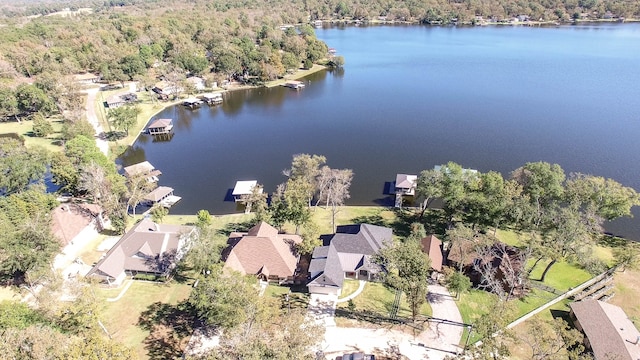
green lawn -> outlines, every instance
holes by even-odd
[[[396,220],[396,216],[394,212],[383,207],[369,206],[345,206],[340,208],[336,216],[336,225],[343,225],[357,223],[371,223],[375,225],[392,226]],[[328,234],[333,233],[332,224],[332,217],[330,209],[319,206],[311,208],[311,215],[312,220],[319,228],[320,234]],[[295,226],[287,224],[284,229],[289,232],[295,232]]]
[[[345,279],[342,287],[341,294],[339,297],[339,299],[345,298],[350,295],[354,293],[359,287],[359,282],[358,280],[350,279]]]
[[[147,311],[163,305],[175,305],[188,297],[191,291],[191,285],[173,282],[162,284],[135,281],[121,299],[115,302],[107,302],[106,299],[117,296],[121,289],[98,289],[98,296],[103,300],[102,313],[101,317],[104,325],[114,339],[133,349],[141,359],[147,359],[149,356],[145,341],[151,332],[142,328],[139,323],[140,317]]]
[[[395,297],[395,290],[388,288],[383,283],[367,282],[362,293],[352,300],[355,306],[355,311],[366,311],[374,313],[382,317],[389,317]],[[411,319],[411,314],[410,308],[406,300],[406,297],[403,293],[397,315],[400,318]],[[432,313],[431,308],[426,301],[420,309],[420,314],[424,316],[431,316]],[[347,319],[337,317],[336,319],[338,326],[348,326],[351,322]],[[348,309],[348,302],[338,303],[337,308],[342,309]]]
[[[554,288],[562,292],[564,292],[588,280],[593,277],[591,274],[575,265],[563,261],[559,261],[551,267],[547,275],[543,284]],[[549,262],[542,260],[532,272],[529,279],[539,279],[542,273]]]
[[[23,120],[19,123],[15,121],[0,122],[0,134],[16,134],[24,139],[25,145],[26,147],[40,146],[52,151],[60,151],[62,148],[60,143],[62,124],[61,120],[52,119],[51,121],[54,131],[55,132],[46,137],[35,137],[33,134],[33,121],[29,120]]]

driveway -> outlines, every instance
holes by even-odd
[[[334,317],[337,296],[312,294],[309,306],[309,316],[325,326],[326,332],[321,348],[327,359],[333,359],[337,356],[348,352],[361,351],[368,353],[399,353],[410,359],[443,359],[448,355],[454,355],[461,350],[458,345],[460,341],[463,329],[461,325],[462,319],[454,299],[444,287],[437,285],[430,285],[428,300],[432,308],[434,321],[431,321],[428,329],[416,336],[395,330],[380,328],[344,328],[336,326]]]

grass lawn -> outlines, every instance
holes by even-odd
[[[389,288],[381,283],[367,282],[362,293],[352,300],[355,306],[356,312],[361,311],[366,311],[374,313],[382,317],[389,317],[395,297],[395,290]],[[403,293],[397,315],[400,318],[411,319],[411,314],[410,308],[406,300],[406,297]],[[362,326],[362,324],[354,320],[336,316],[336,322],[338,326]],[[431,316],[432,312],[429,304],[425,302],[420,309],[420,315],[427,316]],[[337,309],[348,309],[348,301],[337,305]]]
[[[191,291],[191,285],[173,282],[162,284],[135,281],[121,299],[115,302],[103,302],[103,308],[102,320],[105,326],[114,339],[133,349],[141,359],[149,358],[148,350],[145,341],[150,334],[149,330],[144,329],[138,324],[142,314],[160,304],[175,305],[188,297]],[[122,289],[98,289],[98,296],[104,300],[118,295]],[[155,303],[161,303],[154,306]]]
[[[345,298],[350,295],[354,293],[359,287],[359,282],[358,280],[350,279],[345,279],[342,287],[341,294],[339,297],[339,299]]]
[[[279,303],[284,310],[287,306],[293,309],[297,309],[306,310],[308,307],[310,297],[309,293],[301,292],[286,286],[281,286],[270,284],[265,290],[263,297],[270,298],[275,298]],[[289,296],[289,301],[287,304],[285,296],[287,293]]]
[[[336,216],[336,225],[343,225],[357,223],[370,223],[375,225],[392,226],[396,220],[396,216],[394,212],[386,208],[373,206],[345,206],[340,208]],[[320,234],[329,234],[333,233],[332,222],[332,215],[330,209],[319,206],[311,208],[311,216],[312,220],[319,228]],[[294,233],[295,229],[293,225],[288,224],[285,228],[286,231]]]
[[[15,121],[0,122],[0,134],[9,134],[14,133],[23,138],[26,146],[28,147],[39,146],[43,147],[50,151],[59,151],[63,148],[60,145],[61,132],[62,126],[62,120],[50,120],[53,126],[54,132],[46,137],[35,137],[33,134],[33,121],[28,120],[24,120],[19,123]]]
[[[96,263],[102,256],[106,252],[98,251],[97,248],[106,238],[110,237],[108,235],[100,234],[85,245],[82,250],[77,256],[86,264],[90,266]]]
[[[564,292],[594,277],[586,271],[572,264],[562,261],[560,261],[554,264],[547,274],[544,283],[544,285],[550,286],[562,292]],[[542,260],[530,274],[530,279],[539,279],[542,273],[549,262]]]
[[[624,309],[627,315],[634,323],[640,329],[640,301],[637,300],[640,298],[640,270],[635,270],[629,269],[624,272],[616,272],[614,276],[615,288],[614,287],[615,296],[608,302],[610,303],[619,306]]]
[[[15,291],[12,287],[8,286],[4,286],[0,287],[0,302],[7,301],[20,301],[21,297],[19,293]]]

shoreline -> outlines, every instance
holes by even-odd
[[[232,85],[225,88],[217,88],[223,90],[213,90],[209,92],[217,92],[221,93],[252,89],[258,89],[262,87],[271,88],[284,84],[288,80],[296,80],[321,71],[329,69],[324,65],[314,64],[311,69],[303,70],[299,70],[295,73],[286,75],[281,79],[270,81],[260,86],[250,85],[238,85],[236,86]],[[146,118],[141,129],[137,131],[137,135],[129,142],[121,144],[127,148],[133,146],[143,132],[145,125],[155,116],[169,107],[178,105],[183,100],[179,98],[175,100],[164,103],[163,102],[161,107]],[[203,91],[192,96],[195,96],[205,93],[210,91]],[[117,158],[125,152],[114,154]]]
[[[391,20],[369,19],[365,20],[351,19],[339,19],[319,20],[322,24],[321,28],[327,25],[366,25],[384,25],[439,26],[467,26],[471,27],[494,26],[567,26],[583,24],[602,23],[620,23],[620,24],[640,22],[640,18],[625,18],[621,19],[617,18],[615,19],[583,19],[566,21],[560,20],[546,20],[540,21],[536,20],[520,21],[512,21],[512,19],[501,21],[484,21],[486,20],[477,21],[473,20],[469,21],[451,22],[438,21],[430,23],[416,20],[412,21]]]

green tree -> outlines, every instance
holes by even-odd
[[[145,63],[141,57],[137,55],[128,55],[122,58],[119,63],[119,69],[129,80],[133,80],[136,75],[140,75],[144,73],[146,69]],[[116,80],[121,80],[116,76]]]
[[[168,215],[169,211],[167,208],[159,204],[155,204],[150,211],[152,218],[153,221],[157,223],[161,223],[166,216]]]
[[[552,320],[543,320],[539,317],[534,317],[528,321],[527,333],[522,338],[523,342],[528,345],[531,355],[531,360],[550,360],[577,359],[579,354],[584,351],[583,340],[583,336],[581,332],[576,329],[571,327],[561,318],[555,318]]]
[[[412,317],[414,321],[419,313],[422,305],[426,301],[427,289],[427,280],[430,269],[430,260],[428,256],[422,252],[421,246],[418,241],[408,240],[382,249],[377,260],[387,271],[385,274],[385,282],[394,288],[402,291],[406,294],[412,313]]]
[[[596,214],[606,220],[613,220],[617,218],[626,216],[632,217],[631,207],[640,205],[640,195],[632,188],[626,187],[611,179],[581,174],[571,174],[565,185],[566,188],[565,195],[566,200],[584,212]]]
[[[16,116],[18,112],[18,101],[13,90],[8,87],[0,86],[0,118],[6,119],[12,116]]]
[[[42,115],[38,113],[35,113],[32,118],[33,118],[33,132],[36,137],[45,137],[53,133],[54,130],[52,124]]]
[[[523,194],[527,195],[531,202],[535,211],[535,215],[532,225],[537,228],[541,225],[545,214],[549,208],[553,206],[556,202],[562,199],[564,192],[564,186],[565,174],[562,168],[557,164],[551,164],[544,162],[535,162],[533,163],[528,163],[512,172],[511,176],[523,189]]]
[[[107,114],[107,119],[112,122],[115,129],[120,130],[124,130],[128,136],[129,132],[129,129],[137,123],[137,117],[140,111],[140,109],[136,106],[130,106],[126,105],[128,106],[123,106],[109,110]]]
[[[18,105],[18,110],[25,113],[41,112],[44,115],[50,115],[56,110],[56,106],[45,92],[34,85],[22,84],[16,90],[16,98]]]
[[[434,200],[442,196],[442,172],[431,169],[432,170],[425,170],[420,173],[417,180],[416,189],[416,196],[422,200],[421,207],[421,219],[423,216],[425,211]]]
[[[613,251],[614,264],[622,269],[623,273],[627,269],[637,269],[640,265],[640,251],[635,243],[628,242],[623,246],[614,248]]]
[[[235,328],[253,320],[260,315],[260,298],[257,291],[255,278],[245,277],[236,272],[223,271],[219,266],[211,270],[210,274],[202,278],[189,297],[189,302],[195,310],[199,318],[205,321],[208,325],[227,330]]]
[[[0,188],[7,194],[24,191],[30,186],[36,183],[42,183],[48,166],[50,162],[50,155],[46,149],[38,147],[28,149],[18,140],[11,138],[0,138],[0,179]]]
[[[197,212],[197,226],[201,229],[205,228],[211,225],[212,218],[211,217],[210,213],[206,210],[202,209]]]
[[[472,284],[469,278],[461,272],[452,269],[448,273],[447,271],[445,281],[446,285],[449,290],[455,293],[456,299],[460,299],[460,295],[470,289]]]

